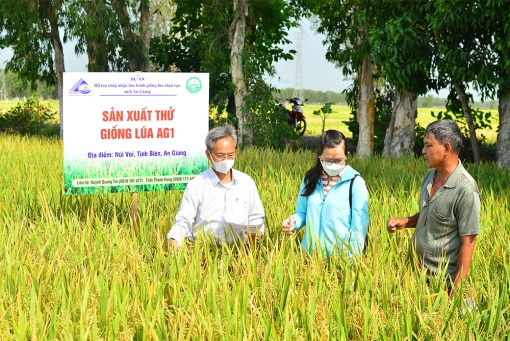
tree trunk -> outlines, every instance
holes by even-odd
[[[82,23],[85,30],[89,30],[94,34],[89,34],[85,42],[88,61],[87,68],[88,72],[109,72],[110,70],[105,43],[107,39],[106,34],[109,28],[107,24],[108,23],[106,11],[104,5],[99,6],[95,3],[88,1],[84,3],[84,9],[88,18],[98,18],[90,25],[94,26],[89,28],[89,24]]]
[[[94,39],[88,39],[86,43],[87,49],[87,53],[88,61],[87,68],[88,72],[109,72],[109,66],[108,61],[106,57],[106,53],[101,42]]]
[[[499,127],[497,141],[497,159],[498,167],[510,166],[510,94],[506,92],[500,95],[498,108],[499,114]]]
[[[142,67],[141,71],[150,72],[150,56],[149,52],[150,48],[150,39],[151,35],[150,26],[150,4],[149,0],[141,0],[140,3],[140,24],[141,32],[140,36],[143,46],[144,60],[144,64]]]
[[[398,157],[412,154],[414,150],[415,139],[416,135],[415,128],[415,124],[417,109],[417,95],[403,89],[402,91],[396,92],[393,111],[391,121],[386,133],[383,154],[384,157]]]
[[[249,122],[249,117],[245,103],[245,97],[247,93],[246,83],[243,71],[243,53],[245,37],[246,23],[246,17],[248,14],[248,7],[247,0],[234,0],[234,9],[235,15],[229,29],[229,42],[231,50],[230,61],[230,72],[232,77],[232,81],[235,87],[234,92],[236,111],[236,115],[238,119],[239,129],[239,144],[250,144],[252,140],[252,130],[244,126]]]
[[[359,88],[357,118],[359,126],[359,134],[357,148],[357,155],[362,158],[364,158],[371,155],[373,151],[374,135],[374,113],[375,109],[374,104],[374,93],[372,69],[372,64],[369,57],[365,56],[363,59],[358,71],[359,83]]]
[[[122,0],[112,0],[111,3],[119,21],[123,34],[126,45],[124,46],[129,63],[131,72],[140,71],[149,71],[149,63],[147,58],[148,54],[148,46],[147,39],[150,39],[150,34],[148,25],[149,21],[149,7],[148,0],[141,0],[140,7],[140,21],[141,29],[143,30],[139,38],[131,29],[131,23],[128,11],[126,7],[127,3]]]
[[[470,140],[473,152],[473,158],[475,163],[478,163],[480,160],[480,154],[477,140],[476,136],[476,132],[472,118],[471,113],[471,109],[468,102],[468,97],[465,91],[464,86],[458,83],[452,79],[454,87],[456,91],[459,96],[461,103],[463,112],[466,119],[466,122],[468,126],[470,136]]]
[[[59,100],[60,132],[60,137],[63,138],[63,74],[65,71],[63,47],[60,37],[58,23],[58,17],[55,9],[51,1],[41,1],[41,6],[46,6],[40,12],[43,16],[46,15],[50,23],[50,31],[49,33],[54,51],[54,61],[57,80],[56,87]]]

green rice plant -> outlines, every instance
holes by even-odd
[[[465,166],[477,181],[483,198],[481,214],[482,233],[478,238],[470,275],[453,298],[448,298],[439,278],[427,286],[424,271],[413,266],[408,251],[412,229],[388,235],[385,225],[388,217],[413,215],[417,210],[420,182],[427,169],[422,159],[411,158],[386,160],[375,157],[365,160],[352,158],[348,161],[365,179],[369,191],[370,243],[366,254],[352,263],[339,254],[326,258],[316,254],[308,255],[300,249],[301,232],[289,238],[281,233],[281,221],[293,213],[300,183],[305,172],[316,160],[315,152],[250,148],[240,149],[234,167],[249,174],[256,182],[266,213],[266,236],[251,245],[218,246],[204,235],[177,252],[165,248],[165,238],[180,204],[183,189],[139,193],[138,209],[141,222],[134,230],[130,224],[131,196],[128,192],[64,196],[62,144],[58,139],[0,135],[2,182],[0,189],[0,277],[0,340],[367,340],[410,340],[507,339],[510,332],[510,257],[509,250],[510,202],[509,169],[500,170],[488,163]],[[480,309],[466,314],[460,313],[464,297],[474,297]]]

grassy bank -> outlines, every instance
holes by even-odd
[[[478,182],[483,198],[481,218],[482,232],[478,240],[471,272],[462,292],[450,300],[437,282],[427,287],[423,272],[413,270],[406,259],[410,230],[389,236],[384,223],[390,217],[416,213],[419,183],[426,170],[423,160],[411,158],[394,160],[373,159],[364,161],[352,159],[351,163],[364,177],[370,192],[371,242],[367,254],[352,266],[339,257],[327,260],[315,256],[307,257],[299,249],[299,237],[286,239],[280,231],[281,221],[292,213],[302,175],[314,159],[313,153],[251,149],[240,151],[235,167],[250,174],[256,181],[266,212],[267,237],[251,250],[212,246],[204,239],[177,252],[164,253],[164,239],[180,203],[182,191],[139,193],[140,226],[134,230],[129,223],[130,193],[75,196],[63,196],[62,143],[56,139],[24,138],[0,135],[2,182],[0,189],[0,243],[0,340],[262,340],[472,340],[507,339],[510,332],[510,259],[509,244],[510,182],[508,171],[496,170],[492,164],[469,165],[468,169]],[[476,298],[480,311],[463,316],[460,312],[461,299],[467,296]]]

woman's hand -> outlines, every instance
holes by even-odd
[[[296,224],[295,219],[291,216],[283,221],[282,224],[282,229],[285,234],[289,236],[292,235],[292,231],[294,228]]]

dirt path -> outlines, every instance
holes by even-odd
[[[320,142],[320,136],[318,135],[306,135],[306,134],[300,137],[300,147],[305,149],[309,149],[315,151],[318,149]],[[347,137],[348,149],[351,153],[352,154],[355,152],[356,148],[355,142],[351,139]]]
[[[319,140],[320,136],[312,135],[306,135],[306,134],[300,137],[300,147],[306,149],[314,150],[314,151],[318,149],[319,144]]]

